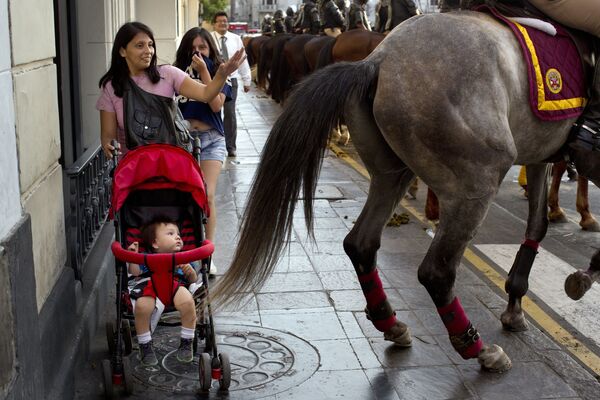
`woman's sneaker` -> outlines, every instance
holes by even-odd
[[[189,363],[193,361],[193,348],[192,350],[193,343],[193,339],[186,339],[182,338],[177,352],[177,357],[178,361],[185,363]]]
[[[210,279],[216,277],[217,272],[217,268],[212,260],[211,261],[208,274]]]
[[[158,364],[158,360],[153,350],[152,341],[143,344],[139,344],[140,360],[142,365],[147,366],[154,366]]]

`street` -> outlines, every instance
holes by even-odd
[[[293,239],[270,279],[259,293],[252,293],[239,308],[217,312],[215,323],[219,348],[230,355],[233,379],[229,394],[219,393],[216,381],[209,394],[197,394],[198,358],[190,365],[179,365],[173,355],[178,342],[179,328],[158,328],[153,336],[161,364],[146,368],[139,365],[136,348],[131,356],[137,385],[131,399],[190,399],[194,398],[261,399],[574,399],[597,399],[600,395],[600,321],[597,310],[600,299],[600,284],[596,283],[582,300],[575,302],[566,296],[563,287],[565,277],[577,269],[585,269],[600,240],[600,234],[580,230],[575,205],[576,183],[564,181],[561,187],[561,204],[570,222],[551,226],[536,258],[529,282],[530,289],[524,305],[530,330],[520,333],[503,332],[499,318],[507,303],[503,284],[524,235],[528,204],[517,182],[518,167],[511,168],[481,228],[467,250],[456,279],[456,292],[485,342],[499,344],[513,361],[512,369],[503,374],[483,372],[476,360],[463,360],[455,353],[428,293],[417,280],[417,269],[435,232],[422,216],[427,187],[421,182],[416,199],[404,199],[396,212],[409,214],[409,223],[385,228],[377,261],[384,287],[399,320],[407,323],[413,336],[413,347],[404,349],[387,342],[366,318],[364,298],[353,267],[342,248],[342,241],[359,214],[367,196],[368,178],[350,143],[346,146],[334,145],[326,153],[319,180],[315,204],[315,244],[308,239],[300,204],[296,209]],[[235,249],[239,222],[263,145],[281,107],[255,88],[238,96],[238,157],[227,159],[219,181],[216,201],[219,210],[215,257],[219,275],[225,273]],[[76,399],[100,399],[103,395],[100,361],[108,355],[103,325],[93,339],[91,359],[81,367],[76,378]],[[590,184],[591,212],[600,213],[600,190]],[[110,307],[107,320],[114,319],[114,307]],[[114,290],[105,301],[114,304]]]

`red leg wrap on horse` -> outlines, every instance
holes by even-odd
[[[367,302],[367,310],[374,310],[380,307],[382,303],[387,301],[387,297],[383,289],[381,280],[378,274],[378,270],[376,268],[366,274],[358,276],[360,284]],[[395,314],[393,313],[389,316],[382,319],[376,319],[371,316],[371,320],[376,329],[382,332],[386,332],[394,326],[397,320]]]
[[[537,252],[539,248],[540,243],[536,241],[528,239],[525,239],[522,243],[522,244],[531,248]]]
[[[450,336],[462,336],[468,331],[471,324],[457,296],[453,301],[446,306],[437,309],[440,316]],[[483,342],[477,333],[477,340],[467,347],[459,351],[459,354],[465,359],[476,358],[483,346]]]

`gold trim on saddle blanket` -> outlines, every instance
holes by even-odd
[[[580,107],[584,107],[587,101],[584,97],[580,97],[558,100],[546,100],[544,87],[546,82],[542,74],[535,47],[525,28],[517,22],[513,21],[512,22],[521,33],[529,51],[534,69],[536,78],[537,96],[538,102],[537,106],[538,110],[551,111],[566,110]],[[549,84],[548,85],[549,90],[554,93],[558,93],[562,88],[562,78],[559,71],[555,69],[551,69],[547,71],[547,77],[552,72],[555,79],[557,76],[560,81],[560,89],[557,89]]]

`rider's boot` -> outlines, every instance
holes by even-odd
[[[582,116],[579,130],[581,131],[585,130],[593,134],[600,134],[600,38],[595,38],[595,68],[589,102],[586,107]]]

